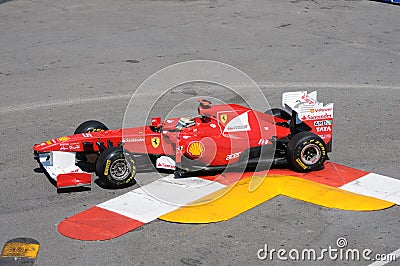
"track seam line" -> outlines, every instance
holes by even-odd
[[[4,114],[16,112],[22,112],[32,110],[36,110],[44,108],[51,107],[63,106],[72,105],[85,104],[93,102],[128,99],[134,94],[132,93],[125,94],[118,94],[114,95],[97,97],[89,98],[74,98],[66,100],[61,100],[44,103],[29,103],[12,106],[4,107],[0,108],[0,114]],[[276,89],[280,88],[297,89],[322,89],[320,88],[329,89],[379,89],[400,90],[400,86],[389,85],[385,86],[384,85],[362,84],[350,84],[328,83],[304,83],[269,82],[265,83],[256,83],[262,89]],[[240,85],[236,87],[241,87]]]

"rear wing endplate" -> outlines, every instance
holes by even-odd
[[[331,148],[332,133],[333,119],[333,108],[334,104],[330,103],[325,105],[317,101],[317,92],[315,91],[309,93],[306,91],[297,91],[295,92],[287,92],[283,93],[282,100],[282,106],[292,114],[292,121],[295,122],[291,124],[291,128],[295,128],[297,124],[303,123],[310,127],[312,132],[316,134],[322,138],[328,146],[329,151]]]
[[[305,91],[298,91],[296,92],[289,92],[283,93],[282,102],[283,107],[291,112],[294,111],[297,113],[298,119],[302,121],[313,120],[320,120],[333,119],[333,102],[326,105],[317,101],[317,92],[315,91],[308,93]]]

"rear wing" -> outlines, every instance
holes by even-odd
[[[331,148],[332,133],[333,119],[333,108],[334,104],[330,103],[325,105],[317,101],[317,92],[315,91],[309,93],[306,91],[298,91],[296,92],[289,92],[283,93],[282,100],[282,105],[284,108],[292,113],[293,120],[292,126],[294,127],[302,123],[306,124],[312,130],[310,131],[314,133],[321,137],[327,145],[330,152]]]

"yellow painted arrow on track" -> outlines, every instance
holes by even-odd
[[[278,175],[274,176],[260,176],[245,178],[231,185],[217,191],[176,210],[161,216],[159,219],[167,221],[183,223],[207,223],[224,221],[232,218],[276,196],[281,195],[319,205],[324,207],[356,211],[366,211],[379,210],[391,207],[394,203],[370,197],[357,194],[300,178],[284,175]],[[252,178],[260,179],[256,182],[262,184],[255,190],[251,192],[249,188]]]

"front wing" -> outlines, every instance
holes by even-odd
[[[48,153],[41,153],[35,154],[35,158],[36,158],[41,166],[46,172],[50,178],[54,181],[58,189],[66,188],[83,187],[91,187],[91,174],[84,171],[76,165],[76,156],[75,152],[69,152],[53,151]]]

